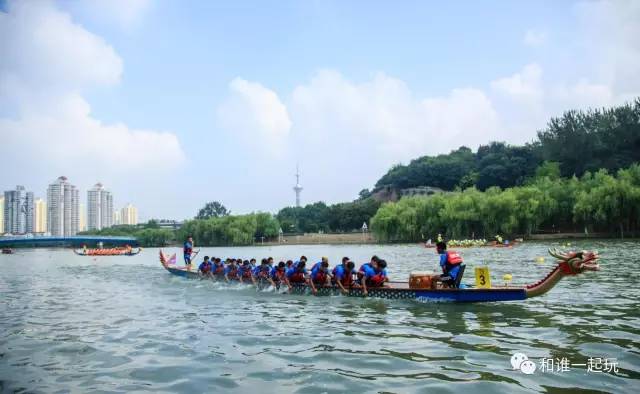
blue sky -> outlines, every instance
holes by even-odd
[[[0,49],[7,55],[0,60],[0,137],[5,141],[0,149],[0,187],[7,189],[19,183],[43,197],[47,183],[64,173],[84,191],[99,180],[114,191],[117,206],[131,202],[139,207],[142,217],[184,218],[193,216],[206,201],[219,200],[236,213],[264,210],[273,212],[294,202],[293,173],[298,162],[303,176],[303,202],[352,200],[361,188],[369,188],[392,165],[421,155],[443,153],[464,144],[473,148],[494,139],[518,144],[531,140],[550,117],[569,109],[618,104],[634,98],[640,93],[640,26],[640,7],[633,1],[438,2],[326,1],[231,2],[147,0],[3,2],[0,17]]]

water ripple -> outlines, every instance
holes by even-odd
[[[637,293],[640,271],[635,261],[640,245],[634,242],[598,241],[578,243],[580,248],[598,249],[603,256],[601,273],[570,278],[543,297],[522,302],[466,305],[331,297],[288,296],[256,291],[246,286],[187,280],[169,275],[158,266],[155,250],[146,250],[136,258],[101,257],[89,260],[62,250],[26,250],[19,256],[0,256],[0,391],[24,392],[89,391],[128,392],[200,392],[207,391],[327,393],[351,392],[484,392],[497,393],[579,391],[604,392],[636,392],[640,378],[640,311]],[[344,254],[363,262],[374,253],[384,256],[391,262],[391,275],[405,279],[410,271],[437,268],[434,252],[414,245],[374,246],[327,246],[206,249],[201,253],[220,256],[237,255],[244,257],[270,255],[278,259],[297,255],[322,256],[338,261]],[[474,265],[489,264],[495,283],[506,273],[512,273],[515,283],[533,283],[552,269],[552,262],[536,263],[536,257],[545,255],[546,245],[532,243],[511,249],[471,249],[462,251],[470,273]],[[584,363],[590,357],[616,358],[620,364],[618,374],[588,373],[584,367],[561,373],[537,373],[530,376],[512,370],[508,359],[518,350],[536,361],[544,357],[566,357],[574,363]]]

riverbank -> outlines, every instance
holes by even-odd
[[[259,243],[256,244],[259,245],[263,244],[271,246],[276,245],[302,245],[325,244],[374,244],[378,242],[372,233],[357,233],[335,234],[304,233],[306,234],[292,235],[283,235],[278,241]]]

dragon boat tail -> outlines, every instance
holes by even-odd
[[[536,283],[524,286],[504,286],[489,288],[474,288],[470,287],[462,288],[412,288],[408,282],[389,282],[385,288],[368,288],[368,296],[377,298],[394,299],[410,299],[422,302],[442,301],[451,302],[481,302],[518,301],[543,295],[550,290],[563,278],[567,276],[574,276],[589,271],[595,271],[599,270],[597,253],[588,251],[562,253],[554,249],[549,251],[550,255],[558,259],[558,263],[547,276]],[[197,279],[201,278],[197,271],[190,270],[172,265],[162,251],[159,252],[161,265],[170,273],[181,277]],[[337,295],[342,294],[337,286],[323,286],[317,288],[317,295]],[[291,294],[311,294],[311,289],[306,284],[295,284],[291,290]],[[357,287],[349,288],[345,296],[356,297],[364,297],[362,290]]]

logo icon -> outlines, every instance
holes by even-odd
[[[524,373],[529,375],[534,373],[536,369],[536,365],[533,361],[529,360],[527,356],[523,353],[518,352],[513,354],[510,361],[512,366],[514,370],[519,370]]]

